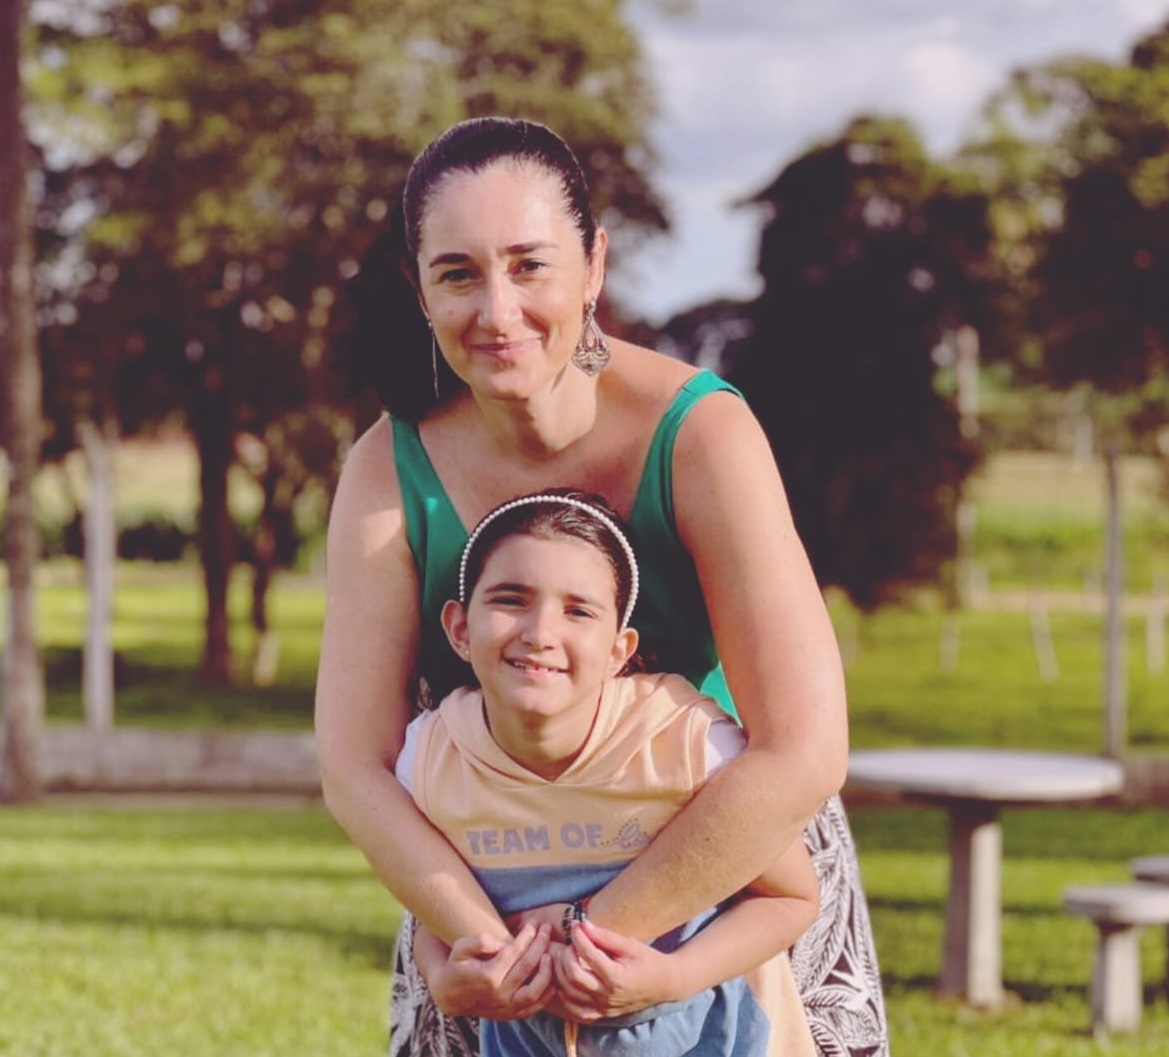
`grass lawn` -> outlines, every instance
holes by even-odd
[[[1078,460],[1069,456],[1044,452],[1003,452],[991,458],[971,483],[970,496],[975,506],[974,556],[992,588],[1017,585],[1069,589],[1099,586],[1104,565],[1105,489],[1100,460]],[[1126,590],[1142,595],[1169,584],[1169,503],[1163,495],[1159,468],[1152,459],[1129,457],[1121,460],[1120,475]]]
[[[312,701],[324,608],[323,586],[318,576],[279,575],[269,601],[270,620],[281,644],[278,676],[271,686],[257,687],[250,682],[250,667],[256,640],[247,618],[250,584],[241,569],[232,579],[229,600],[237,682],[229,688],[203,686],[196,677],[203,643],[203,599],[198,567],[193,564],[158,566],[143,564],[120,564],[113,607],[112,640],[115,651],[116,711],[118,723],[159,728],[229,728],[307,729],[311,723]],[[74,562],[61,562],[49,569],[38,591],[38,614],[47,682],[47,709],[50,720],[78,721],[82,718],[81,653],[85,635],[86,605],[81,566]]]
[[[365,862],[319,807],[225,810],[196,806],[113,809],[55,803],[38,808],[0,811],[0,1053],[8,1057],[268,1057],[371,1057],[385,1052],[388,975],[398,909],[373,878]],[[1169,1051],[1169,1009],[1151,996],[1164,970],[1164,932],[1150,929],[1143,940],[1144,978],[1150,1001],[1139,1035],[1097,1043],[1088,1032],[1087,988],[1095,932],[1087,923],[1063,913],[1059,896],[1065,884],[1124,878],[1129,857],[1167,847],[1163,813],[1049,810],[1007,812],[1004,825],[1004,979],[1011,996],[1003,1010],[981,1013],[935,997],[946,875],[944,816],[934,810],[855,808],[852,816],[884,974],[894,1057],[1161,1057]]]
[[[1074,610],[1049,613],[1051,640],[1058,670],[1055,679],[1043,677],[1032,640],[1030,616],[1022,611],[972,611],[959,614],[956,655],[950,667],[941,660],[942,616],[936,609],[907,607],[883,611],[863,619],[840,606],[832,607],[845,652],[853,743],[859,748],[921,744],[978,745],[1099,752],[1104,745],[1102,701],[1103,631],[1101,615]],[[1169,670],[1151,670],[1145,656],[1145,620],[1134,616],[1127,621],[1128,647],[1127,663],[1129,743],[1134,749],[1169,751]]]
[[[0,811],[0,1054],[11,1057],[145,1057],[373,1055],[385,1052],[389,967],[399,909],[374,880],[366,863],[322,810],[225,811],[197,810],[98,810],[50,807]]]

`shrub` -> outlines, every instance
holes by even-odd
[[[118,554],[121,559],[160,562],[176,562],[185,559],[189,547],[193,546],[193,536],[189,530],[164,517],[155,516],[120,529],[118,539]]]

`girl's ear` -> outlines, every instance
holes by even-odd
[[[636,651],[639,638],[638,633],[635,629],[627,627],[618,632],[614,642],[607,675],[611,677],[617,675],[623,668]]]
[[[457,601],[452,599],[445,603],[441,612],[441,620],[444,630],[453,649],[458,656],[465,661],[469,661],[470,657],[469,642],[467,632],[467,621],[465,608]]]

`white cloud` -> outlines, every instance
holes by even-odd
[[[955,149],[968,131],[970,120],[988,96],[1002,81],[1001,71],[992,63],[969,48],[951,41],[927,41],[910,47],[904,59],[904,75],[891,93],[895,109],[900,109],[913,119],[932,148],[943,153]]]
[[[1167,21],[1168,0],[940,0],[702,0],[694,0],[691,15],[664,17],[645,4],[631,9],[657,82],[662,114],[654,135],[662,160],[661,185],[676,221],[676,238],[644,253],[625,273],[636,276],[620,294],[654,320],[723,294],[749,295],[759,284],[754,269],[759,219],[748,210],[733,210],[730,204],[758,190],[815,141],[838,135],[848,120],[862,113],[894,114],[908,118],[934,152],[949,152],[968,134],[982,104],[1014,68],[1071,53],[1088,53],[1115,60],[1122,57],[1137,35]]]
[[[1141,26],[1165,24],[1169,12],[1164,0],[1116,0],[1116,6],[1126,22]]]

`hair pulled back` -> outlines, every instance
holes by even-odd
[[[501,161],[529,164],[541,168],[558,179],[568,214],[579,232],[586,257],[591,255],[595,244],[596,226],[585,178],[578,160],[566,142],[548,126],[529,120],[494,116],[468,119],[452,126],[430,143],[416,158],[408,174],[403,195],[404,234],[409,265],[416,275],[422,223],[431,198],[446,177],[456,173],[477,173]]]

